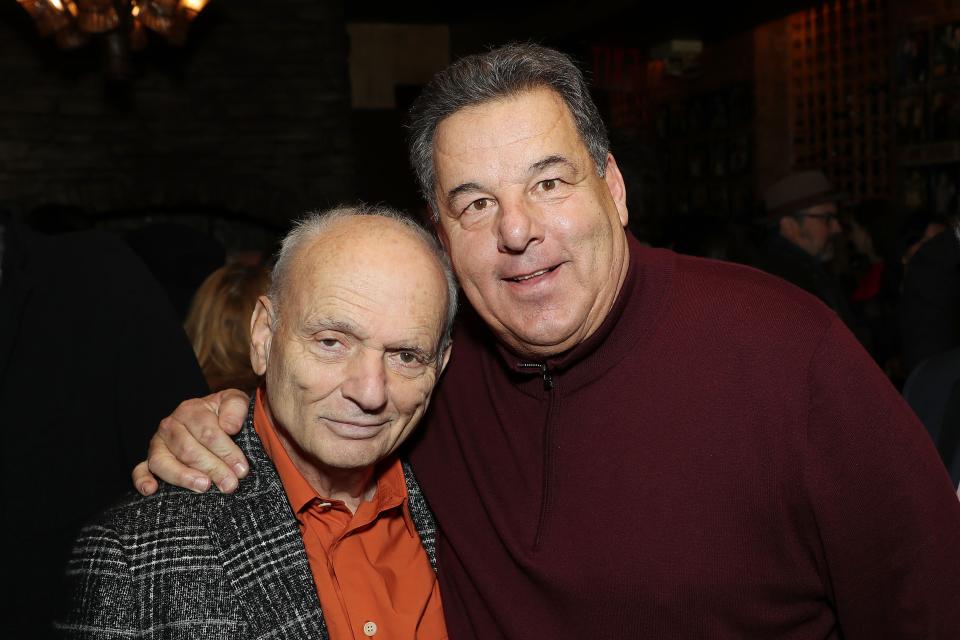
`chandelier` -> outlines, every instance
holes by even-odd
[[[16,0],[34,19],[41,35],[45,37],[52,36],[60,49],[75,49],[85,44],[92,36],[103,34],[107,39],[107,49],[120,47],[126,51],[143,49],[147,42],[147,30],[155,32],[174,45],[184,44],[188,25],[203,9],[210,0]]]

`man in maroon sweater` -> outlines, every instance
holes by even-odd
[[[534,45],[513,45],[458,61],[432,81],[414,108],[410,156],[470,305],[454,337],[454,353],[418,442],[408,453],[440,525],[438,567],[450,638],[960,638],[960,504],[930,441],[903,401],[835,315],[804,291],[748,268],[645,249],[624,231],[627,216],[625,187],[583,78],[566,55]],[[211,478],[224,490],[233,490],[245,464],[216,423],[233,432],[246,406],[240,395],[227,393],[185,403],[163,423],[152,445],[150,467],[167,480],[205,490]],[[156,483],[143,464],[134,473],[140,491],[150,492]]]

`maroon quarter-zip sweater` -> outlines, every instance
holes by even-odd
[[[630,238],[630,270],[610,316],[593,336],[569,352],[542,362],[525,362],[497,344],[479,319],[469,312],[457,331],[452,359],[410,457],[439,523],[439,576],[450,638],[788,638],[795,639],[960,638],[960,505],[923,427],[836,316],[810,295],[753,269],[642,248]]]

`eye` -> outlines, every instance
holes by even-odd
[[[312,349],[316,356],[325,359],[333,359],[338,360],[347,356],[352,351],[351,342],[347,336],[342,336],[332,335],[328,332],[324,332],[323,334],[314,336]]]
[[[557,187],[559,183],[559,179],[548,179],[540,182],[539,184],[542,191],[552,191]]]
[[[417,377],[427,370],[430,357],[416,349],[407,349],[393,352],[389,355],[389,359],[392,369],[401,375],[407,377]]]
[[[470,213],[479,213],[489,208],[493,203],[492,199],[488,198],[480,198],[473,201],[463,210],[463,214]]]

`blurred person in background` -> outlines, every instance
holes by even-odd
[[[892,223],[892,210],[887,202],[881,199],[871,199],[840,211],[843,241],[836,244],[836,256],[830,265],[832,273],[842,284],[851,308],[858,333],[874,358],[898,387],[902,386],[903,376],[899,374],[899,331],[897,323],[898,263],[889,233],[884,233],[885,229],[897,226]]]
[[[46,235],[0,212],[3,251],[0,275],[0,426],[0,509],[3,519],[3,601],[8,613],[3,622],[5,638],[52,638],[51,618],[60,605],[63,568],[72,541],[84,521],[128,491],[128,468],[138,460],[157,420],[174,408],[184,394],[202,393],[207,387],[183,330],[164,292],[141,261],[119,238],[97,230]],[[51,231],[63,229],[55,219],[44,226]]]
[[[214,271],[202,284],[195,295],[189,308],[184,326],[211,391],[238,387],[250,395],[255,389],[259,380],[250,365],[250,320],[258,298],[270,288],[270,273],[264,266],[230,263]]]
[[[761,269],[786,280],[816,296],[837,313],[849,328],[853,328],[853,313],[842,285],[824,265],[835,257],[837,240],[842,236],[842,228],[839,222],[838,202],[841,196],[821,171],[805,171],[790,174],[768,188],[764,195],[767,219],[771,231],[758,265]]]
[[[207,276],[226,262],[226,252],[220,241],[208,233],[188,225],[176,222],[159,221],[144,225],[125,233],[123,238],[143,262],[166,293],[179,319],[183,322],[194,294]]]
[[[912,370],[904,387],[904,396],[926,427],[955,485],[960,483],[960,220],[956,216],[942,222],[928,222],[919,238],[910,245],[904,255],[905,268],[900,304],[901,335],[904,364]]]
[[[955,486],[960,484],[960,347],[924,359],[912,372],[904,386],[904,397],[924,424],[937,447],[938,452],[952,479]]]
[[[932,221],[927,224],[919,238],[910,245],[904,254],[904,271],[900,301],[900,322],[902,357],[906,370],[910,371],[926,358],[960,346],[960,234],[956,218],[945,221]]]

